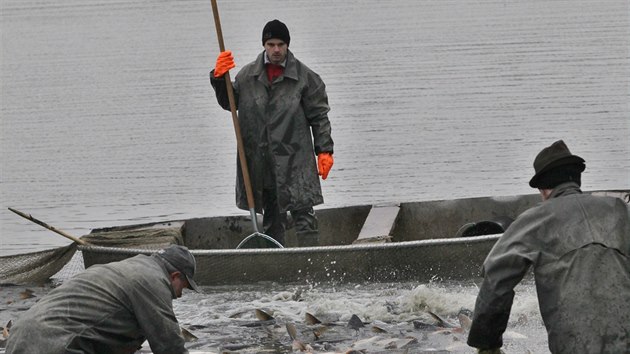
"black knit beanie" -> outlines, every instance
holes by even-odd
[[[289,47],[290,39],[289,31],[286,25],[277,19],[268,22],[265,26],[262,33],[262,43],[264,47],[266,41],[273,38],[279,39],[285,42]]]

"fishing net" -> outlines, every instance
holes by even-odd
[[[43,282],[58,274],[61,279],[70,277],[83,269],[82,262],[82,255],[77,252],[77,245],[73,243],[68,246],[37,252],[5,256],[0,257],[0,284],[15,284],[38,283]],[[123,230],[96,232],[80,237],[90,245],[125,248],[138,248],[155,250],[163,248],[171,244],[183,244],[183,240],[181,228]]]
[[[33,283],[44,282],[63,268],[73,256],[78,248],[74,243],[68,246],[37,252],[0,257],[0,283],[4,284],[13,283],[11,284]]]
[[[183,239],[181,227],[174,227],[170,228],[159,228],[139,229],[108,231],[100,231],[91,233],[80,238],[92,245],[108,247],[138,248],[149,249],[160,249],[172,244],[183,244]]]

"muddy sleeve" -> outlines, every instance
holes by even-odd
[[[169,354],[188,353],[184,346],[184,340],[180,333],[180,328],[172,307],[172,294],[164,283],[152,284],[148,281],[138,286],[134,287],[133,293],[130,297],[132,304],[138,323],[150,345],[152,352],[158,354]]]
[[[302,103],[303,109],[312,131],[315,153],[326,152],[333,153],[333,141],[331,135],[331,126],[328,117],[329,107],[325,84],[317,74],[310,72],[307,77],[308,81],[307,88],[302,97]]]
[[[517,219],[508,229],[495,245],[485,261],[483,268],[484,278],[476,301],[472,324],[469,334],[467,343],[471,346],[482,349],[498,348],[502,346],[502,335],[506,329],[514,297],[514,288],[523,278],[536,258],[536,252],[528,236],[530,228],[525,224]]]
[[[214,90],[217,101],[222,108],[229,111],[231,110],[229,103],[229,100],[227,92],[227,87],[226,82],[224,78],[214,78],[214,69],[209,73],[210,82]],[[236,101],[236,107],[238,107],[237,83],[234,81],[233,85],[235,101]]]

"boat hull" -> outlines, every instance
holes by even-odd
[[[196,281],[203,285],[222,285],[252,283],[264,281],[286,283],[428,281],[433,279],[442,281],[480,278],[483,261],[503,231],[519,214],[540,202],[540,195],[474,198],[395,204],[398,209],[387,236],[379,242],[356,243],[374,208],[369,205],[317,210],[320,229],[320,246],[298,248],[295,234],[291,231],[287,234],[287,248],[235,248],[252,231],[251,220],[245,216],[209,217],[93,230],[89,236],[115,232],[125,235],[141,230],[176,230],[178,234],[173,242],[185,244],[195,256],[197,263]],[[140,253],[149,254],[165,244],[155,244],[144,247],[116,247],[80,246],[86,267],[97,264],[121,260]],[[629,199],[630,191],[591,192]],[[247,247],[261,247],[262,237]],[[477,226],[489,224],[497,227],[481,230]]]
[[[308,247],[302,248],[222,250],[192,250],[197,262],[196,282],[206,285],[252,283],[263,281],[287,283],[321,282],[334,283],[357,282],[382,282],[401,281],[458,280],[479,277],[481,264],[500,235],[490,235],[461,238],[337,246]],[[99,247],[83,247],[85,266],[120,260],[140,253],[151,254],[152,250]]]

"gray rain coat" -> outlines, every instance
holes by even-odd
[[[243,67],[237,75],[233,86],[237,105],[239,122],[257,211],[262,212],[263,192],[265,169],[271,169],[274,173],[279,207],[281,212],[307,208],[323,203],[315,156],[321,152],[333,152],[333,141],[331,137],[331,126],[328,118],[329,106],[324,83],[318,75],[297,59],[289,50],[284,74],[274,80],[273,85],[268,80],[264,63],[264,52],[259,55],[255,61]],[[216,79],[211,71],[210,78],[219,104],[226,110],[230,110],[224,78]],[[237,157],[237,170],[236,201],[239,208],[248,210],[248,206],[241,168]]]
[[[502,346],[502,334],[506,328],[514,295],[514,289],[532,265],[540,309],[548,334],[548,344],[552,353],[628,353],[630,348],[630,207],[619,198],[594,196],[582,194],[577,184],[570,181],[555,188],[550,198],[520,215],[510,226],[497,242],[483,264],[484,279],[476,303],[473,321],[467,344],[479,348],[496,348]]]
[[[12,328],[7,344],[7,353],[15,354],[50,353],[105,353],[109,354],[132,353],[147,339],[153,353],[171,354],[188,353],[184,346],[184,340],[180,334],[180,328],[172,307],[172,301],[176,296],[165,267],[155,256],[139,255],[126,260],[105,265],[96,265],[75,276],[50,292],[27,311],[21,315]]]

